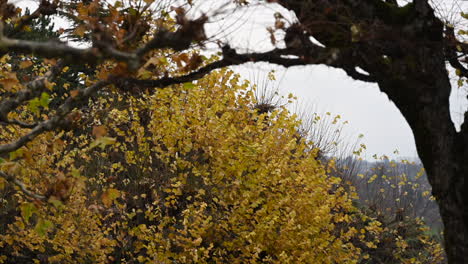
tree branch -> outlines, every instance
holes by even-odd
[[[33,20],[38,18],[42,15],[51,15],[55,13],[57,8],[57,2],[51,3],[50,2],[45,0],[41,0],[41,2],[36,10],[31,14],[22,16],[16,24],[16,26],[15,26],[10,34],[12,36],[16,35],[19,32],[27,25]]]
[[[445,34],[446,46],[445,50],[447,59],[451,66],[456,69],[460,71],[460,76],[462,76],[466,78],[468,78],[468,69],[462,65],[458,58],[460,57],[457,53],[458,46],[459,47],[460,47],[464,53],[468,52],[468,45],[466,44],[465,44],[467,47],[464,47],[461,45],[465,43],[461,43],[456,39],[453,27],[446,27]]]
[[[23,136],[14,142],[6,144],[0,146],[0,154],[7,153],[15,150],[23,146],[35,138],[43,132],[52,130],[58,127],[70,111],[80,102],[89,97],[93,94],[98,90],[110,84],[110,82],[106,80],[107,81],[100,81],[89,87],[82,89],[78,91],[77,95],[69,97],[57,110],[56,115],[52,117],[48,120],[40,122],[27,134]]]
[[[171,48],[176,51],[184,50],[189,48],[192,41],[200,41],[205,38],[203,26],[207,19],[204,15],[201,18],[187,22],[181,28],[174,32],[162,30],[157,33],[154,38],[144,45],[133,52],[128,52],[120,51],[114,48],[111,43],[98,43],[98,47],[84,48],[76,48],[60,42],[39,42],[15,39],[11,39],[3,35],[3,27],[0,23],[0,53],[15,52],[26,54],[35,54],[47,58],[60,58],[68,62],[94,64],[107,59],[112,59],[127,62],[131,70],[135,70],[141,66],[141,57],[151,50],[158,49]]]
[[[371,82],[373,83],[377,81],[378,80],[370,75],[363,74],[359,72],[353,67],[344,67],[342,68],[347,74],[347,75],[356,80],[358,80],[366,82]]]
[[[20,105],[24,102],[37,96],[46,89],[46,81],[52,81],[61,71],[64,66],[63,61],[59,61],[56,65],[52,66],[52,68],[42,76],[41,76],[30,82],[26,84],[26,88],[19,91],[12,97],[5,100],[1,102],[0,107],[0,120],[7,123],[9,122],[7,117],[8,113]]]
[[[177,84],[192,81],[200,78],[209,73],[213,70],[229,66],[239,65],[248,62],[268,62],[287,67],[312,64],[326,64],[331,66],[335,65],[335,59],[330,58],[329,50],[321,48],[321,53],[315,52],[317,58],[301,55],[297,55],[298,50],[292,49],[276,49],[261,53],[249,53],[239,54],[233,49],[228,46],[224,46],[222,49],[223,53],[223,59],[209,64],[202,67],[197,70],[186,75],[174,77],[165,77],[155,80],[144,80],[132,78],[118,78],[117,82],[119,86],[124,86],[127,84],[133,84],[143,88],[156,87],[165,87],[169,85]]]
[[[33,128],[38,124],[34,123],[28,123],[15,119],[9,119],[11,120],[4,121],[0,121],[0,124],[3,125],[16,125],[22,128]]]
[[[26,195],[33,199],[38,200],[44,201],[46,200],[46,196],[35,193],[27,188],[25,184],[21,181],[10,175],[4,172],[0,171],[0,176],[4,178],[9,182],[19,187],[22,192]]]

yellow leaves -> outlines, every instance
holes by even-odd
[[[377,246],[372,242],[365,242],[365,245],[369,248],[377,248]]]
[[[352,24],[350,28],[351,32],[352,42],[358,42],[362,36],[362,32],[360,26],[356,24]]]
[[[140,255],[137,257],[138,262],[143,263],[147,260],[146,259],[144,256]]]
[[[143,79],[150,79],[154,74],[153,72],[146,70],[139,70],[138,73],[138,78]]]
[[[45,157],[42,166],[25,173],[25,178],[43,181],[43,175],[55,174],[49,179],[55,179],[56,170],[47,162],[58,156],[69,161],[60,161],[54,165],[64,170],[72,187],[67,189],[67,200],[34,212],[33,208],[23,208],[31,226],[42,221],[36,228],[22,228],[22,234],[11,231],[20,247],[32,249],[34,244],[23,245],[20,241],[36,241],[48,251],[52,246],[57,254],[50,258],[58,263],[72,263],[78,259],[88,259],[96,264],[112,261],[108,257],[124,243],[129,250],[122,261],[200,263],[260,263],[260,252],[267,252],[271,262],[284,263],[352,263],[358,260],[357,248],[351,243],[356,236],[378,231],[378,225],[370,223],[365,227],[351,228],[353,207],[349,195],[339,185],[339,179],[325,176],[325,171],[335,169],[334,160],[324,167],[315,158],[316,152],[305,142],[297,140],[298,121],[285,108],[260,116],[251,107],[254,101],[254,94],[239,84],[239,77],[223,69],[197,81],[162,89],[153,95],[144,95],[141,99],[130,96],[105,96],[98,107],[90,105],[90,112],[100,109],[109,110],[94,119],[92,124],[104,124],[88,128],[80,138],[66,134],[61,142],[48,138],[42,146]],[[196,56],[187,54],[174,59],[183,67],[191,64]],[[55,147],[48,148],[46,144],[67,145],[66,149]],[[104,69],[101,73],[116,72],[120,70]],[[79,91],[71,91],[70,96],[77,96]],[[82,166],[81,173],[73,166]],[[108,135],[118,135],[118,141]],[[58,184],[54,193],[62,190]],[[341,227],[339,236],[335,226]],[[367,233],[357,231],[366,228]],[[83,118],[88,117],[83,111]]]
[[[36,206],[32,203],[22,203],[20,207],[21,214],[26,224],[27,223],[28,223],[31,217],[37,210]]]
[[[16,150],[9,153],[9,159],[12,161],[16,159],[21,158],[24,156],[24,148],[20,148]]]
[[[53,227],[54,226],[52,222],[51,221],[40,218],[36,224],[34,228],[35,232],[40,236],[45,236],[47,232],[51,230]]]
[[[377,176],[379,175],[375,174],[373,175],[369,178],[369,179],[367,183],[371,183],[377,179],[379,177]]]
[[[121,196],[121,194],[119,190],[111,188],[108,188],[101,196],[101,200],[106,207],[110,207],[115,200]]]

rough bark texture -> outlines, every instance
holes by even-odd
[[[386,91],[390,98],[398,107],[408,122],[414,134],[418,153],[426,169],[429,181],[433,188],[433,194],[437,200],[445,228],[444,235],[446,251],[449,263],[464,263],[466,249],[464,215],[464,204],[462,200],[462,192],[466,170],[463,170],[464,162],[468,159],[463,150],[464,141],[460,141],[449,114],[449,98],[450,84],[445,72],[435,72],[431,75],[427,75],[427,79],[407,81],[388,81],[379,82],[382,91]],[[399,85],[398,89],[405,91],[411,91],[420,90],[416,94],[395,92],[395,85]]]

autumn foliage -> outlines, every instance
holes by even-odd
[[[1,121],[0,142],[2,147],[21,138],[43,124],[43,129],[17,148],[0,157],[0,263],[366,263],[398,261],[405,263],[436,263],[442,261],[441,246],[425,233],[424,224],[416,220],[388,227],[379,215],[358,204],[354,188],[331,174],[337,167],[333,158],[319,160],[317,146],[300,132],[300,120],[284,106],[261,111],[250,83],[228,69],[217,70],[194,80],[185,80],[195,69],[218,60],[218,56],[204,57],[197,48],[186,52],[184,45],[161,48],[141,51],[142,61],[135,62],[133,57],[116,60],[104,57],[119,54],[110,48],[90,64],[71,63],[37,56],[23,56],[13,52],[0,57],[0,100],[23,98]],[[101,39],[91,39],[98,47],[110,37],[117,48],[126,51],[138,46],[157,43],[144,34],[150,25],[163,29],[160,36],[180,37],[183,45],[201,41],[205,37],[200,30],[205,18],[189,23],[182,8],[172,8],[174,14],[162,13],[160,18],[151,20],[149,15],[139,9],[125,9],[120,4],[109,5],[105,15],[100,14],[99,0],[87,4],[80,3],[71,11],[78,19],[68,36],[88,40],[92,32]],[[176,32],[193,34],[188,42]],[[148,83],[156,83],[159,88],[150,89]],[[132,27],[136,36],[128,39]],[[422,254],[414,253],[420,247]],[[36,84],[32,77],[40,78]]]

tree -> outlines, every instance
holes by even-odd
[[[5,92],[0,107],[0,121],[5,124],[13,124],[30,130],[18,138],[1,139],[0,154],[6,154],[21,148],[44,132],[68,127],[76,117],[72,111],[83,106],[87,99],[96,95],[105,87],[111,86],[123,92],[154,93],[157,88],[198,79],[215,69],[247,62],[265,61],[289,67],[297,65],[322,64],[343,70],[354,79],[378,84],[380,88],[398,107],[413,131],[419,155],[425,167],[445,225],[445,248],[450,263],[463,263],[466,256],[465,226],[466,216],[462,195],[465,178],[468,172],[468,112],[460,131],[456,131],[450,117],[448,99],[452,88],[448,79],[447,62],[456,69],[461,79],[468,77],[468,71],[465,66],[468,45],[456,38],[454,29],[437,18],[427,0],[416,0],[401,7],[396,1],[323,0],[309,1],[273,0],[297,15],[297,23],[288,25],[277,16],[275,25],[277,30],[284,30],[286,47],[259,53],[240,53],[221,41],[221,58],[217,60],[203,60],[199,54],[186,52],[196,43],[203,45],[206,38],[203,27],[208,18],[204,16],[191,20],[187,18],[183,7],[174,7],[176,25],[168,26],[162,22],[169,20],[169,13],[157,20],[153,16],[152,1],[131,2],[125,8],[119,0],[113,5],[98,1],[43,1],[32,15],[24,16],[10,3],[1,1],[1,14],[3,22],[0,38],[0,53],[32,54],[46,58],[57,58],[47,72],[26,83],[18,79],[8,66],[2,71],[3,77],[0,81]],[[67,33],[90,43],[89,48],[76,48],[60,41],[26,41],[15,38],[16,32],[27,29],[27,24],[41,15],[61,14],[75,22]],[[53,86],[53,79],[69,64],[86,65],[97,73],[81,80],[83,87],[72,91],[44,116],[41,112],[28,116],[20,116],[24,103],[39,96],[37,106],[47,109],[47,95],[41,95]],[[174,53],[169,63],[159,52],[164,49],[172,49]],[[181,67],[175,74],[169,74],[164,70],[172,64]],[[29,192],[17,178],[9,176],[9,180]],[[323,45],[314,44],[310,39],[311,35]],[[246,1],[234,1],[238,4],[246,4]]]
[[[283,107],[270,112],[262,112],[247,84],[240,83],[238,76],[227,70],[219,70],[194,82],[167,87],[152,95],[105,91],[81,111],[80,127],[58,133],[46,132],[38,136],[34,141],[12,153],[8,160],[1,164],[2,175],[15,175],[16,180],[29,184],[33,190],[17,194],[18,206],[7,213],[12,219],[0,236],[0,263],[149,263],[160,262],[183,263],[355,263],[361,259],[361,248],[350,242],[359,235],[373,247],[373,236],[379,232],[378,222],[356,212],[349,194],[336,186],[339,179],[325,175],[328,169],[316,160],[317,150],[297,136],[299,121]],[[364,219],[359,232],[351,225],[354,218]],[[1,137],[8,137],[9,132],[1,131]]]

